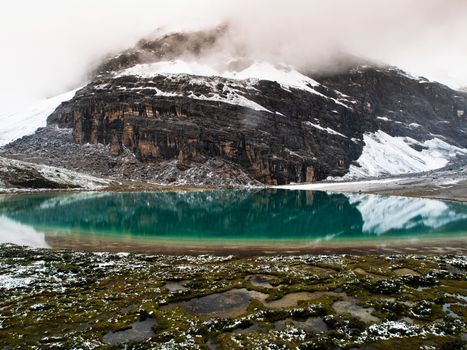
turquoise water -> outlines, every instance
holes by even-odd
[[[33,235],[33,232],[54,234],[101,237],[112,240],[123,237],[127,240],[164,240],[178,242],[190,241],[240,242],[246,243],[255,241],[270,242],[346,242],[364,240],[374,241],[424,239],[467,238],[467,204],[427,199],[365,195],[332,194],[323,192],[279,190],[224,190],[222,191],[142,193],[98,193],[48,194],[17,196],[5,196],[0,198],[0,241],[14,241],[16,235]]]

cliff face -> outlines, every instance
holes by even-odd
[[[332,102],[323,104],[323,97],[296,89],[284,90],[276,82],[262,81],[255,84],[252,93],[246,86],[236,87],[235,94],[241,95],[253,108],[224,102],[222,94],[232,94],[234,82],[218,78],[204,78],[198,83],[190,76],[168,78],[163,76],[154,77],[150,80],[130,76],[107,80],[97,80],[78,93],[73,100],[62,105],[47,121],[51,124],[72,128],[74,140],[82,144],[88,143],[110,145],[110,153],[116,157],[126,151],[133,152],[140,161],[155,163],[176,158],[178,168],[189,168],[193,164],[203,163],[212,158],[220,158],[236,163],[253,178],[268,184],[282,184],[292,182],[309,182],[331,175],[343,175],[352,159],[356,159],[362,147],[361,142],[350,139],[361,136],[356,127],[358,115],[349,108]],[[314,119],[326,119],[329,123],[334,120],[336,129],[344,131],[351,137],[330,133],[313,126],[321,124]]]
[[[403,72],[390,67],[359,67],[337,74],[316,76],[314,81],[304,72],[298,72],[287,67],[241,62],[237,64],[239,73],[229,75],[179,69],[180,64],[170,60],[188,56],[190,61],[208,52],[225,33],[224,28],[213,31],[185,34],[175,34],[152,40],[141,41],[136,47],[108,60],[98,68],[94,79],[68,102],[62,103],[48,119],[48,125],[72,129],[72,138],[77,144],[106,145],[109,156],[123,163],[129,153],[140,164],[147,164],[153,172],[153,180],[160,180],[162,176],[156,169],[167,163],[175,164],[171,171],[182,177],[203,168],[202,176],[221,175],[226,164],[231,177],[240,174],[265,184],[284,184],[292,182],[311,182],[333,176],[344,176],[362,154],[365,134],[382,131],[392,136],[405,137],[421,142],[437,137],[450,145],[467,148],[467,93],[454,91],[443,85],[408,76]],[[163,63],[170,68],[165,72],[159,67]],[[270,80],[263,71],[273,74]],[[250,74],[255,69],[261,73]],[[126,176],[131,177],[131,170]]]
[[[377,68],[366,67],[332,76],[323,77],[322,82],[331,88],[336,88],[358,100],[358,111],[365,116],[369,123],[392,135],[412,137],[417,140],[428,140],[437,135],[448,143],[465,148],[467,147],[467,140],[466,136],[467,128],[467,93],[460,91],[456,91],[436,82],[431,82],[421,77],[412,77],[400,70],[393,68]]]

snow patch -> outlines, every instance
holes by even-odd
[[[394,137],[380,130],[375,133],[368,133],[364,135],[364,139],[365,145],[361,156],[357,161],[360,166],[352,165],[348,174],[343,177],[349,179],[365,177],[376,177],[384,175],[394,175],[423,172],[442,168],[448,164],[451,160],[459,156],[467,156],[467,149],[459,148],[437,138],[432,139],[424,142],[420,142],[408,137]],[[418,146],[421,150],[416,150],[411,146]]]
[[[238,71],[234,71],[223,69],[217,69],[208,65],[197,62],[177,60],[172,61],[163,61],[147,64],[139,64],[124,70],[117,74],[116,77],[127,76],[137,76],[148,79],[160,75],[172,78],[176,76],[184,75],[213,78],[215,77],[242,82],[243,84],[252,86],[261,80],[272,81],[277,82],[285,91],[290,91],[291,88],[305,91],[333,101],[337,104],[349,109],[352,109],[343,102],[350,102],[345,98],[345,94],[337,93],[342,97],[338,99],[327,96],[314,89],[320,85],[318,82],[299,72],[292,67],[287,65],[276,65],[266,62],[255,62],[245,69]]]
[[[9,143],[21,137],[33,134],[37,129],[46,126],[47,117],[54,112],[57,107],[63,102],[67,101],[73,98],[75,94],[80,88],[79,88],[51,98],[40,101],[27,109],[16,113],[10,114],[0,115],[0,147]]]
[[[278,67],[266,62],[256,62],[244,70],[238,71],[232,71],[218,70],[204,64],[179,60],[172,61],[164,61],[148,64],[139,64],[124,70],[117,75],[124,76],[133,75],[145,78],[150,78],[158,75],[177,74],[184,74],[198,76],[206,76],[211,77],[215,76],[233,80],[263,80],[274,81],[278,83],[285,89],[293,88],[300,89],[313,93],[318,93],[312,88],[320,85],[318,82],[302,74],[288,66],[283,65]]]
[[[391,121],[389,118],[385,117],[377,117],[376,119],[385,121],[389,121],[387,122]]]
[[[393,338],[400,338],[420,336],[420,331],[418,326],[411,325],[406,322],[402,321],[386,321],[382,323],[370,325],[359,337],[359,342],[364,342],[370,340],[385,340]]]
[[[18,277],[7,274],[5,275],[0,275],[0,290],[3,289],[8,290],[25,287],[29,285],[34,281],[32,278],[24,277]]]
[[[147,64],[139,64],[124,70],[117,76],[129,76],[133,75],[145,78],[151,78],[158,75],[175,74],[183,74],[199,76],[221,76],[216,70],[206,65],[195,62],[187,62],[179,60],[173,61],[163,61]]]
[[[186,97],[197,100],[211,101],[236,105],[259,111],[264,111],[270,113],[274,113],[257,103],[245,97],[238,88],[250,89],[252,88],[251,84],[239,85],[233,84],[229,86],[225,82],[221,82],[220,78],[215,78],[208,80],[193,78],[188,80],[190,84],[202,86],[207,86],[212,90],[206,95],[200,94],[196,95],[192,91],[190,95],[186,96],[183,93],[163,91],[156,87],[137,87],[129,89],[119,86],[118,89],[135,91],[142,90],[155,90],[156,96],[169,97]],[[166,77],[177,82],[181,82],[185,83],[187,81],[185,73],[183,76],[171,75]],[[223,86],[221,92],[218,87],[219,84]]]
[[[421,126],[420,124],[416,123],[410,123],[408,126],[412,128],[420,128]]]
[[[348,137],[328,127],[323,127],[318,124],[315,124],[308,121],[309,122],[304,122],[304,125],[310,126],[317,129],[324,131],[332,135],[335,135],[340,136],[344,138],[346,138]]]
[[[360,189],[364,186],[373,185],[377,185],[391,183],[399,181],[400,179],[395,178],[393,179],[387,179],[373,180],[350,182],[339,182],[319,183],[297,184],[282,185],[278,186],[273,186],[273,188],[281,189],[294,190],[313,190],[320,191],[318,190],[327,191],[350,191],[356,189]]]
[[[253,101],[248,99],[245,97],[234,91],[230,91],[226,93],[226,97],[223,97],[218,94],[212,94],[212,96],[198,95],[193,94],[193,93],[189,95],[189,98],[193,99],[211,101],[231,104],[233,105],[237,105],[251,109],[259,111],[263,111],[267,112],[272,113],[272,112],[264,107]]]
[[[289,66],[281,65],[283,66],[278,67],[266,62],[256,62],[241,72],[225,72],[222,76],[229,79],[243,80],[252,79],[274,81],[280,84],[285,89],[294,88],[304,90],[313,93],[318,93],[312,88],[321,85],[314,80],[300,73]]]

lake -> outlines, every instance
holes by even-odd
[[[379,246],[384,248],[391,245],[402,247],[426,244],[440,246],[451,245],[464,246],[467,239],[467,204],[429,199],[383,196],[360,194],[342,194],[311,191],[269,190],[251,189],[186,192],[128,193],[77,193],[20,195],[0,197],[0,242],[9,242],[40,247],[81,247],[97,250],[139,250],[143,247],[147,250],[161,251],[176,247],[178,252],[191,252],[197,248],[216,247],[222,250],[246,250],[261,246],[265,249],[300,249]]]

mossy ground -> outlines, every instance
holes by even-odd
[[[132,254],[86,253],[66,251],[28,249],[4,244],[0,249],[0,349],[208,349],[424,349],[461,349],[465,347],[467,295],[467,257],[373,256],[281,256],[246,258],[202,256],[156,256]],[[180,307],[170,309],[162,306],[231,290],[244,288],[267,294],[267,301],[250,300],[241,316],[234,318],[193,314]],[[103,335],[131,328],[133,323],[148,318],[154,318],[153,335],[143,342],[112,345],[104,343]],[[366,323],[347,312],[337,314],[332,305],[344,297],[361,307],[372,310],[372,315],[379,318],[378,322]],[[269,308],[266,303],[296,292],[310,292],[313,297],[298,301],[296,305],[280,309]],[[287,320],[305,320],[310,317],[320,318],[326,323],[327,331],[307,332]],[[170,281],[184,281],[184,288],[170,292],[163,286]],[[251,283],[251,277],[257,275],[270,281],[268,286]],[[286,328],[277,330],[275,322],[286,319]],[[400,275],[400,268],[410,269],[414,274]]]

